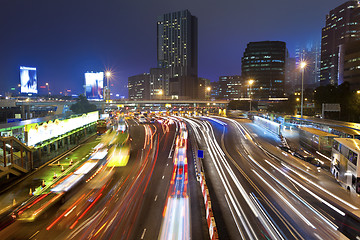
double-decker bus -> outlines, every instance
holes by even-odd
[[[360,164],[359,160],[360,152],[360,140],[356,139],[344,138],[335,138],[333,144],[332,151],[332,155],[331,172],[340,183],[348,190],[355,191],[356,193],[360,193]]]

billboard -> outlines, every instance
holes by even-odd
[[[86,73],[85,74],[86,96],[89,99],[103,99],[103,86],[104,76],[104,72],[95,72],[97,73],[90,72],[92,73],[88,72]]]
[[[27,132],[27,137],[26,142],[28,146],[33,146],[37,144],[65,134],[71,131],[84,126],[88,124],[96,122],[99,118],[99,114],[96,110],[95,112],[86,113],[81,116],[60,120],[57,119],[53,121],[44,122],[40,124],[36,123],[29,124],[25,125],[25,132]]]
[[[37,79],[36,68],[32,67],[30,67],[20,66],[20,75],[21,93],[33,93],[37,94],[38,93],[37,86]]]

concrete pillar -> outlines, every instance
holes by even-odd
[[[14,164],[13,149],[13,141],[11,138],[10,142],[11,148],[10,152],[11,160],[11,164]]]
[[[3,151],[4,163],[4,167],[6,167],[6,157],[7,159],[6,152],[6,148],[5,141],[2,141],[3,145]]]
[[[25,106],[23,105],[22,104],[20,108],[21,112],[21,115],[22,119],[26,119]]]
[[[24,167],[24,162],[23,159],[24,161],[23,154],[23,148],[24,147],[20,146],[21,160],[21,167],[25,168]]]

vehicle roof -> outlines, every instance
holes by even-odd
[[[300,127],[300,129],[305,131],[319,136],[330,137],[338,137],[337,135],[326,132],[315,128],[307,127]]]
[[[333,140],[335,140],[341,144],[345,146],[355,152],[360,152],[360,141],[359,139],[345,138],[336,138]]]
[[[345,127],[331,127],[332,129],[345,133],[352,135],[360,135],[360,131],[353,129]]]

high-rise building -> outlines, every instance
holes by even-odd
[[[249,90],[248,97],[251,93],[251,98],[262,99],[275,98],[284,97],[285,67],[285,60],[288,56],[288,52],[286,47],[286,43],[281,41],[264,41],[260,42],[249,42],[242,58],[242,75],[245,86],[251,78],[255,82],[248,88]]]
[[[350,87],[355,90],[360,90],[360,41],[352,41],[354,42],[350,42],[345,45],[344,67],[344,81],[346,81],[350,83]]]
[[[128,89],[129,99],[132,100],[149,100],[150,98],[150,74],[148,73],[142,73],[144,74],[139,74],[134,76],[128,77]]]
[[[286,59],[285,74],[285,92],[289,94],[293,93],[295,90],[295,86],[297,85],[298,81],[297,67],[296,62],[296,58],[290,58],[290,57]]]
[[[164,86],[167,86],[164,94],[173,98],[184,98],[189,99],[198,98],[198,90],[199,86],[198,73],[198,30],[197,17],[193,16],[187,9],[183,11],[173,12],[158,17],[157,24],[157,56],[158,68],[165,69],[166,73],[164,77]],[[189,88],[187,89],[180,89],[182,88]]]
[[[326,17],[326,25],[322,30],[321,53],[320,84],[325,85],[330,84],[334,85],[341,84],[343,80],[344,48],[344,44],[348,42],[359,38],[359,28],[360,20],[359,16],[360,8],[358,0],[350,0],[330,11],[330,12]]]
[[[299,48],[296,49],[296,73],[297,77],[296,81],[294,85],[294,89],[297,90],[301,89],[301,76],[300,61],[306,61],[306,67],[304,71],[304,88],[309,88],[313,89],[319,86],[320,82],[320,61],[321,53],[319,44],[313,42],[309,42],[305,47]]]
[[[211,91],[211,81],[208,79],[199,77],[198,79],[199,83],[199,86],[198,90],[199,90],[198,94],[198,98],[201,99],[210,99]]]
[[[169,72],[167,68],[151,68],[150,71],[150,85],[149,83],[150,91],[150,99],[164,99],[164,96],[169,96],[169,81],[170,77]]]
[[[231,100],[246,97],[246,93],[241,91],[242,81],[242,77],[237,75],[233,75],[235,76],[221,76],[219,77],[218,86],[218,99],[222,99]]]
[[[168,68],[170,72],[170,77],[187,76],[197,77],[198,73],[198,30],[197,17],[191,15],[191,13],[187,10],[174,12],[158,16],[157,25],[157,60],[159,68]]]
[[[211,85],[211,99],[220,99],[219,94],[220,85],[218,81],[215,81],[210,83]]]

